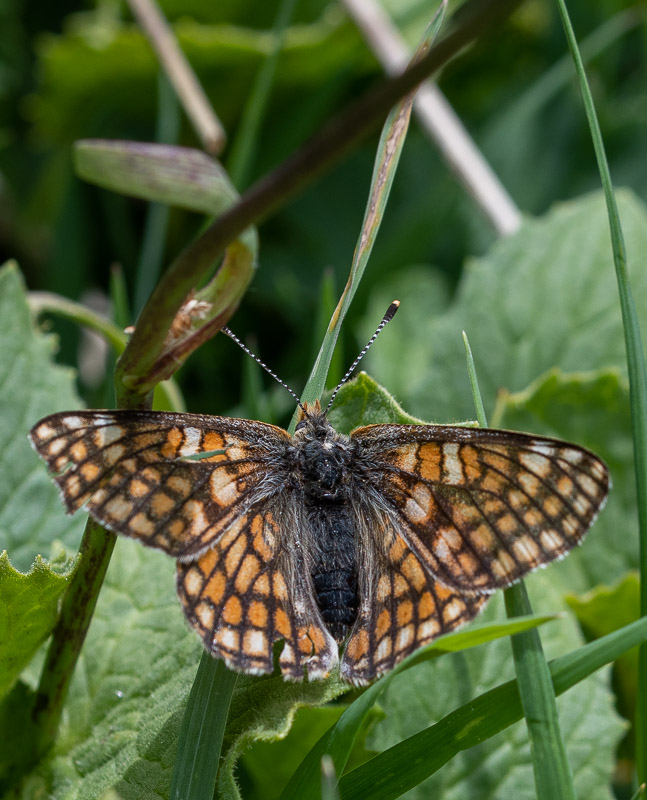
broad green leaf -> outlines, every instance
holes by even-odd
[[[0,555],[0,646],[0,700],[4,697],[23,669],[52,630],[57,618],[59,600],[66,587],[73,570],[73,561],[62,557],[48,564],[38,555],[29,572],[25,574],[13,568],[5,550]]]
[[[637,563],[637,529],[635,512],[636,500],[627,379],[616,369],[587,373],[565,374],[558,370],[552,370],[539,378],[524,391],[514,394],[500,393],[492,420],[494,426],[518,430],[525,430],[577,442],[594,450],[609,466],[613,483],[607,503],[582,546],[562,563],[554,566],[555,579],[560,580],[565,592],[581,592],[597,584],[616,580]]]
[[[79,542],[84,520],[80,517],[72,519],[65,514],[56,486],[47,476],[44,464],[32,450],[27,437],[30,428],[44,415],[62,410],[79,408],[80,403],[74,388],[74,378],[71,370],[54,365],[51,360],[55,344],[54,337],[44,335],[34,328],[27,303],[22,279],[15,264],[9,263],[0,269],[0,423],[0,550],[6,549],[15,568],[26,572],[38,554],[49,556],[53,541],[60,540],[66,549],[74,550]]]
[[[639,582],[638,573],[632,572],[612,586],[599,586],[583,595],[566,595],[566,601],[574,613],[588,638],[597,639],[639,618]],[[618,695],[618,705],[623,715],[631,720],[635,711],[638,659],[638,649],[633,649],[620,657],[614,665],[614,687]]]
[[[606,208],[600,192],[555,207],[543,217],[526,220],[517,234],[497,242],[486,256],[468,263],[453,302],[440,315],[436,314],[436,298],[426,282],[417,294],[409,291],[391,328],[366,357],[368,368],[415,416],[447,422],[473,417],[473,406],[465,364],[461,331],[466,330],[473,352],[486,411],[490,417],[498,391],[520,392],[546,371],[557,367],[568,373],[616,367],[626,375],[624,342],[615,278],[612,268]],[[647,215],[643,203],[627,191],[617,193],[628,252],[638,254],[647,251]],[[388,302],[399,295],[400,285],[411,287],[405,273],[397,273],[375,291],[362,326],[362,338],[368,335]],[[647,315],[647,272],[635,261],[631,278],[639,315]],[[406,329],[410,335],[404,341],[396,333]]]

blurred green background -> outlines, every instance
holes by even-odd
[[[159,86],[156,60],[123,2],[88,3],[3,0],[0,12],[0,246],[2,258],[16,257],[31,289],[54,291],[79,301],[93,289],[107,295],[112,267],[121,267],[135,313],[136,274],[146,216],[146,204],[86,185],[72,174],[71,143],[86,136],[154,141],[158,122]],[[549,0],[526,2],[504,27],[463,54],[440,76],[440,85],[521,210],[539,215],[557,201],[573,197],[599,186],[590,140],[555,7]],[[321,337],[319,308],[324,274],[333,279],[336,297],[344,285],[365,206],[376,142],[375,138],[260,226],[260,269],[231,325],[298,392],[303,386]],[[374,289],[411,267],[436,268],[444,277],[441,303],[451,298],[466,256],[485,252],[496,236],[455,181],[414,120],[373,256],[344,331],[342,366],[350,362],[363,342],[366,309]],[[289,30],[250,171],[250,182],[263,175],[381,75],[380,68],[339,4],[325,0],[300,0]],[[568,6],[580,41],[592,40],[588,70],[615,180],[647,199],[647,160],[644,155],[647,106],[644,3],[570,1]],[[273,0],[211,3],[165,0],[161,4],[232,142],[254,77],[270,44],[269,33],[279,5]],[[230,341],[218,336],[191,358],[179,375],[191,411],[219,413],[235,410],[239,401],[244,357]],[[416,42],[433,9],[419,0],[384,2],[412,45]],[[171,210],[162,263],[168,263],[199,228],[201,219],[184,211]],[[71,325],[54,320],[64,362],[76,364],[80,333]],[[105,388],[87,385],[81,374],[80,389],[91,406],[111,402]],[[182,115],[177,143],[200,146],[190,126]],[[278,421],[285,423],[292,401],[266,386],[278,402]]]

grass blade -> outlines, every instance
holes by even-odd
[[[183,800],[188,797],[194,800],[213,800],[221,749],[232,695],[237,678],[236,674],[226,668],[223,661],[211,657],[207,652],[203,652],[186,708],[178,741],[178,750],[169,800]]]
[[[531,745],[531,753],[537,796],[568,800],[576,800],[573,779],[560,726],[554,691],[538,631],[531,630],[512,637],[512,648],[518,685]],[[532,609],[524,583],[520,582],[504,592],[506,610],[509,618],[532,614]],[[471,350],[466,334],[463,332],[467,361],[467,366],[479,424],[483,427],[488,426]]]
[[[420,783],[439,769],[459,752],[474,746],[498,733],[524,716],[517,681],[510,681],[483,694],[452,712],[437,723],[390,748],[342,777],[339,786],[341,796],[361,800],[393,800]],[[647,619],[641,619],[553,661],[549,665],[554,691],[558,696],[631,648],[647,641]],[[551,796],[542,794],[542,800]]]
[[[415,91],[408,95],[391,110],[383,127],[377,151],[366,210],[346,286],[328,325],[320,350],[301,398],[305,402],[311,402],[320,397],[324,389],[329,367],[343,320],[361,280],[381,224],[409,124]],[[414,62],[422,58],[429,49],[438,32],[444,16],[447,2],[443,2],[426,31],[413,58]]]
[[[647,614],[647,379],[640,327],[628,275],[626,250],[618,211],[600,129],[578,46],[564,0],[556,0],[575,67],[589,126],[607,206],[614,262],[623,322],[630,388],[630,399],[637,493],[640,555],[641,617]],[[644,752],[647,745],[647,645],[642,644],[639,652],[638,685],[636,715],[636,755],[639,783],[645,782],[647,770],[647,757]]]

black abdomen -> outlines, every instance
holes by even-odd
[[[346,638],[356,617],[358,608],[357,585],[357,561],[353,528],[347,506],[340,504],[322,502],[308,508],[311,527],[316,543],[315,560],[312,571],[316,600],[325,623],[332,636],[339,642]]]

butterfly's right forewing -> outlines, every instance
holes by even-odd
[[[70,513],[85,505],[94,518],[113,531],[141,540],[146,545],[159,548],[176,557],[189,558],[203,551],[246,512],[250,503],[262,496],[265,482],[271,492],[271,477],[280,466],[289,438],[281,429],[258,422],[200,415],[122,411],[57,413],[39,422],[31,432],[32,444],[48,463]],[[200,455],[206,456],[198,460],[189,460]]]

